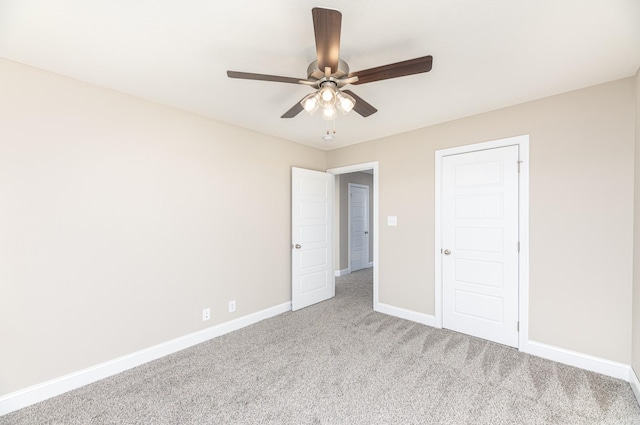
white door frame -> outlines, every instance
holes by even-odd
[[[378,267],[379,263],[379,251],[378,247],[379,235],[379,215],[378,211],[379,205],[379,184],[378,180],[379,170],[379,166],[377,161],[373,162],[363,163],[329,169],[326,172],[337,175],[369,170],[373,170],[373,223],[370,223],[370,230],[373,226],[373,307],[374,311],[379,311],[378,285],[379,279]],[[333,222],[335,227],[336,220]]]
[[[520,350],[526,347],[528,339],[529,295],[529,134],[502,139],[435,151],[435,281],[435,327],[442,328],[443,321],[442,316],[443,312],[442,303],[443,290],[442,285],[442,231],[441,227],[442,183],[442,160],[446,156],[515,145],[519,146],[519,161],[520,165],[519,182],[519,226],[518,235],[520,244],[519,267],[519,334],[518,338]]]
[[[367,192],[367,196],[366,215],[367,232],[369,232],[369,204],[370,189],[368,185],[355,183],[348,183],[348,210],[347,214],[348,218],[348,227],[347,231],[348,235],[348,268],[351,272],[352,245],[351,222],[352,202],[351,195],[351,191],[352,187],[366,188]],[[369,236],[366,239],[366,250],[367,256],[366,261],[369,265]]]

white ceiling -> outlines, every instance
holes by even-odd
[[[634,75],[640,65],[640,0],[448,0],[349,1],[255,0],[0,0],[0,56],[8,59],[278,137],[328,150]],[[311,10],[315,6],[338,9],[342,12],[341,58],[355,71],[431,54],[435,60],[430,73],[348,87],[379,110],[366,119],[353,112],[336,120],[336,140],[328,143],[321,140],[325,125],[319,115],[309,117],[304,111],[291,120],[278,118],[311,90],[303,85],[231,79],[226,77],[226,70],[242,71],[305,78],[308,64],[316,58]]]

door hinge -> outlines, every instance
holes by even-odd
[[[520,173],[521,169],[521,163],[524,161],[518,161],[517,163],[518,169],[518,173]]]
[[[517,250],[519,254],[520,252],[520,242],[518,241],[517,246]]]
[[[517,332],[519,332],[519,320],[517,323]]]

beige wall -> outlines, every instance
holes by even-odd
[[[634,98],[638,96],[638,77],[621,80],[326,153],[310,148],[175,110],[0,59],[0,342],[0,396],[51,379],[256,311],[290,301],[290,166],[321,170],[372,161],[379,161],[380,221],[380,302],[428,314],[434,314],[434,150],[530,133],[531,248],[530,336],[533,340],[627,364],[631,363],[631,347],[634,150]],[[633,365],[640,369],[640,331],[635,327]],[[640,316],[639,279],[635,279],[635,322]],[[212,307],[212,321],[201,322],[201,308]],[[226,313],[228,300],[237,299],[238,309],[234,316]],[[398,227],[384,227],[387,215],[398,215]]]
[[[640,377],[640,68],[635,77],[635,182],[635,197],[634,220],[634,265],[633,288],[633,320],[632,339],[633,343],[632,356],[632,365],[636,375]]]
[[[326,170],[325,152],[150,103],[0,59],[0,329],[0,396],[51,379],[247,314],[290,301],[290,166]],[[201,322],[201,309],[211,307],[212,320]],[[227,302],[237,300],[237,313],[227,314]]]
[[[340,180],[336,182],[339,187],[339,240],[339,259],[337,269],[341,271],[350,267],[348,257],[348,223],[349,219],[348,214],[348,194],[349,196],[348,184],[353,183],[365,185],[369,186],[369,262],[373,262],[373,234],[374,230],[373,221],[373,175],[360,172],[339,175]]]
[[[627,364],[631,362],[631,303],[634,158],[634,80],[630,78],[621,80],[358,145],[328,152],[328,164],[330,168],[379,160],[380,231],[379,238],[379,302],[433,315],[434,309],[434,152],[439,149],[525,134],[530,136],[530,339],[536,341]],[[398,227],[386,227],[385,222],[388,215],[398,216]]]

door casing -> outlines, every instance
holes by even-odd
[[[435,151],[435,245],[434,249],[435,279],[435,326],[442,329],[443,301],[442,256],[442,229],[441,225],[442,185],[442,160],[446,156],[516,145],[519,146],[519,200],[518,204],[519,212],[519,222],[518,237],[520,244],[519,267],[519,295],[518,299],[519,307],[519,334],[518,339],[520,350],[525,347],[528,340],[529,294],[529,135],[522,135],[502,139]]]

